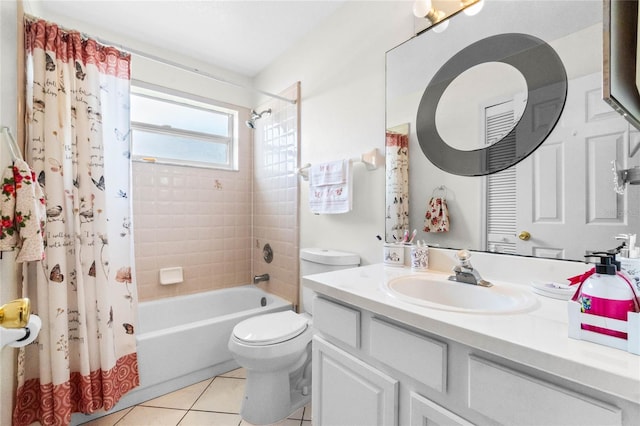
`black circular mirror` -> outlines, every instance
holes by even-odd
[[[480,176],[498,172],[518,163],[534,151],[546,138],[554,128],[560,117],[565,103],[567,92],[567,81],[566,72],[561,60],[553,48],[543,41],[531,35],[512,33],[488,37],[472,44],[463,49],[446,62],[432,78],[423,95],[419,105],[416,121],[416,132],[421,149],[430,161],[442,170],[453,174],[467,176]],[[436,126],[436,113],[439,102],[447,88],[458,76],[470,68],[488,62],[501,62],[512,66],[520,72],[526,81],[527,91],[527,102],[521,117],[512,129],[500,140],[483,148],[471,150],[460,150],[452,147],[443,140]],[[462,123],[466,118],[462,116],[457,118]]]

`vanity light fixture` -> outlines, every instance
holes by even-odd
[[[460,3],[463,8],[464,13],[469,16],[473,16],[477,14],[482,10],[484,6],[485,0],[461,0]]]
[[[445,11],[435,9],[432,4],[432,0],[415,0],[413,7],[413,15],[419,18],[424,18],[430,21],[434,31],[439,33],[444,31],[448,26],[449,23],[448,20],[444,20],[445,16]]]

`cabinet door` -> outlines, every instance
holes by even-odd
[[[491,419],[506,425],[536,426],[540,425],[581,426],[622,425],[622,413],[621,409],[572,391],[477,357],[469,356],[469,407]]]
[[[410,426],[432,426],[441,425],[464,426],[473,426],[473,424],[426,398],[412,391],[410,394]]]
[[[397,425],[398,413],[398,385],[397,381],[335,346],[316,336],[313,340],[313,369],[312,373],[313,381],[313,423],[317,426],[348,426],[390,426]]]

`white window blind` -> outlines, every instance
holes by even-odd
[[[498,250],[504,253],[516,253],[515,237],[516,231],[516,167],[511,167],[500,172],[488,175],[486,179],[487,233],[487,250],[492,251]],[[512,101],[485,108],[485,145],[491,145],[504,138],[514,126],[515,122]],[[515,137],[512,142],[505,145],[493,158],[489,158],[489,162],[503,162],[503,156],[512,156],[515,150]]]

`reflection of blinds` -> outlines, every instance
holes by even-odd
[[[491,251],[499,251],[505,253],[516,253],[514,236],[516,232],[516,170],[514,166],[503,171],[489,175],[486,180],[487,190],[487,249]],[[486,144],[491,145],[504,137],[515,126],[513,110],[504,111],[504,104],[490,107],[485,110],[486,130]],[[496,164],[502,164],[507,156],[512,157],[515,153],[515,139],[512,143],[508,143],[488,159],[489,165]]]
[[[494,169],[501,168],[506,163],[510,163],[516,154],[515,134],[510,134],[506,140],[505,137],[514,126],[514,115],[512,109],[508,111],[491,115],[491,107],[486,112],[486,144],[491,146],[502,139],[509,142],[501,144],[493,149],[488,159],[488,165],[489,169]]]

